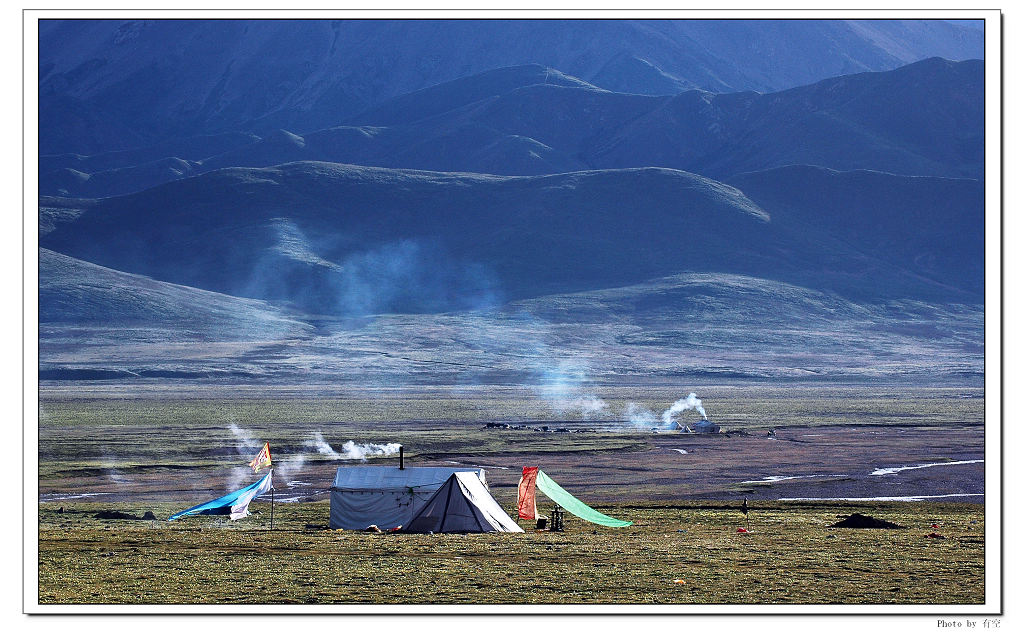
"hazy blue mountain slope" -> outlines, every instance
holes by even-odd
[[[39,185],[41,191],[65,196],[70,195],[94,198],[106,197],[135,191],[196,174],[199,165],[195,162],[174,158],[167,158],[135,166],[109,170],[86,174],[77,170],[66,168],[39,174]]]
[[[39,295],[40,323],[60,323],[107,328],[140,327],[161,328],[191,339],[214,338],[270,338],[274,336],[292,336],[310,332],[310,326],[290,318],[278,309],[261,301],[243,299],[167,283],[102,267],[45,249],[39,255]]]
[[[76,220],[86,209],[96,204],[97,200],[87,199],[79,199],[45,196],[41,196],[39,202],[39,233],[40,237],[44,236],[53,231],[58,225]]]
[[[60,226],[46,237],[46,246],[90,261],[166,280],[246,296],[295,300],[308,306],[337,300],[339,294],[357,301],[375,286],[386,299],[385,285],[397,286],[421,309],[461,307],[490,298],[491,291],[538,294],[546,288],[593,287],[615,279],[635,279],[687,265],[751,266],[762,258],[759,228],[766,220],[763,213],[732,188],[685,173],[660,170],[579,173],[538,178],[512,178],[388,170],[323,163],[295,163],[267,169],[228,169],[168,184],[135,195],[101,201],[70,226]],[[703,239],[720,247],[706,253],[675,246],[685,241],[692,222],[700,225]]]
[[[358,126],[363,122],[379,126],[404,125],[447,112],[490,97],[509,93],[518,88],[536,85],[545,85],[581,88],[600,91],[601,89],[577,78],[569,76],[557,70],[536,64],[499,68],[445,82],[392,98],[349,119],[347,123]]]
[[[606,287],[684,271],[744,274],[793,281],[807,287],[836,289],[854,297],[919,296],[971,302],[971,290],[940,284],[879,258],[869,242],[825,230],[809,233],[805,225],[777,224],[737,189],[686,172],[658,169],[580,172],[540,177],[507,177],[393,170],[325,163],[291,163],[273,168],[221,170],[163,185],[134,195],[98,201],[71,222],[60,224],[43,239],[43,246],[102,265],[163,280],[241,296],[293,302],[307,310],[358,314],[383,311],[439,311],[468,309],[513,298]]]
[[[944,21],[740,20],[643,21],[619,20],[385,20],[250,20],[43,20],[40,24],[40,149],[43,154],[92,154],[142,146],[180,137],[239,131],[261,134],[281,128],[300,133],[336,126],[346,118],[392,98],[447,81],[498,68],[529,64],[555,68],[582,80],[622,92],[663,94],[677,86],[724,92],[746,90],[775,91],[845,73],[889,69],[935,55],[957,60],[982,57],[983,32]]]
[[[379,120],[371,110],[352,122],[361,126],[334,128],[297,137],[280,132],[272,139],[203,162],[209,167],[270,165],[292,160],[323,160],[392,167],[524,175],[537,174],[550,167],[539,158],[525,166],[516,162],[485,167],[477,163],[484,147],[514,139],[531,139],[559,157],[554,168],[575,164],[593,169],[662,166],[719,176],[793,164],[812,164],[844,170],[873,169],[903,174],[980,177],[983,172],[984,137],[983,63],[930,59],[891,71],[838,77],[774,94],[686,92],[672,98],[629,95],[570,85],[515,85],[509,90],[407,124],[397,123],[387,107]],[[466,88],[477,80],[492,87],[492,77],[469,78],[432,88],[428,103],[421,107],[413,94],[400,101],[413,119],[439,101],[458,103],[459,98],[441,99],[443,93],[487,92]]]
[[[399,109],[396,101],[382,108],[380,124],[333,127],[300,136],[280,129],[254,142],[189,164],[197,172],[231,166],[264,167],[303,159],[387,167],[516,175],[535,175],[592,169],[662,166],[723,178],[732,174],[794,164],[812,164],[841,170],[870,169],[901,174],[980,178],[984,169],[982,63],[931,59],[892,71],[839,77],[792,90],[764,95],[751,92],[726,94],[689,91],[671,98],[614,93],[576,85],[534,84],[521,86],[548,72],[540,68],[515,69],[464,79],[432,88],[423,107],[417,106],[420,95],[407,95],[400,107],[416,114],[434,110],[437,103],[461,104],[453,109],[406,124],[385,125]],[[123,169],[95,179],[77,169],[42,174],[42,193],[82,197],[130,193],[158,182],[157,162],[137,167],[137,173]],[[484,94],[502,85],[510,91],[461,105],[463,94]],[[167,180],[183,175],[183,169],[163,169]],[[369,111],[362,120],[371,121],[374,113]],[[478,79],[484,87],[472,88]]]
[[[873,169],[901,174],[979,177],[983,174],[984,137],[983,64],[977,61],[959,62],[931,59],[888,72],[860,74],[825,80],[812,85],[766,95],[751,93],[721,94],[689,92],[677,96],[637,118],[614,135],[596,141],[588,154],[592,164],[613,168],[634,165],[639,161],[694,171],[715,177],[791,164],[813,164],[842,170]]]
[[[984,249],[985,233],[984,184],[977,180],[911,177],[866,171],[842,172],[807,166],[794,166],[735,176],[727,180],[772,214],[773,224],[811,232],[824,232],[841,238],[857,248],[915,273],[954,287],[974,290],[980,297],[984,287]]]
[[[40,174],[64,168],[69,168],[88,173],[125,168],[172,157],[195,161],[259,141],[261,137],[246,133],[225,133],[217,135],[205,135],[175,139],[155,145],[141,147],[129,150],[106,152],[88,156],[77,154],[42,154],[39,159]]]
[[[766,96],[752,92],[719,94],[690,90],[674,97],[651,97],[598,90],[549,69],[536,66],[503,69],[451,82],[393,100],[351,121],[366,124],[338,126],[300,135],[280,129],[243,146],[218,138],[228,149],[183,168],[181,159],[171,158],[95,174],[87,170],[133,154],[126,152],[60,161],[54,156],[40,162],[47,165],[70,163],[69,167],[41,174],[42,194],[93,197],[125,194],[185,175],[226,167],[265,167],[293,161],[312,160],[399,168],[518,175],[535,175],[592,169],[663,166],[721,178],[736,173],[795,164],[812,164],[842,170],[871,169],[901,174],[980,178],[983,173],[983,63],[929,59],[897,70],[840,77]]]

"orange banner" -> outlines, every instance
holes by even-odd
[[[271,458],[269,446],[269,443],[266,443],[259,453],[249,464],[255,473],[265,466],[271,466]]]
[[[523,474],[518,487],[518,511],[520,519],[532,520],[536,519],[536,490],[535,486],[537,477],[538,467],[524,467]]]

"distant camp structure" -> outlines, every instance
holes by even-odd
[[[713,423],[706,419],[702,419],[695,423],[691,426],[682,424],[679,422],[675,422],[676,428],[679,432],[684,433],[713,434],[718,434],[722,433],[722,428],[718,425]]]

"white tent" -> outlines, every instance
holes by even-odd
[[[413,516],[440,487],[456,472],[467,472],[483,486],[487,486],[484,469],[437,467],[398,468],[391,466],[355,466],[338,468],[331,492],[330,529],[362,530],[373,524],[384,531],[400,526],[408,526]]]
[[[521,528],[510,518],[489,493],[480,480],[471,473],[455,472],[433,495],[417,513],[409,524],[403,531],[417,533],[436,532],[524,532]]]

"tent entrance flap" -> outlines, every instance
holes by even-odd
[[[542,471],[537,470],[536,486],[539,490],[565,510],[578,517],[589,522],[609,527],[624,527],[632,525],[632,522],[619,520],[600,513],[576,498],[562,488]]]

